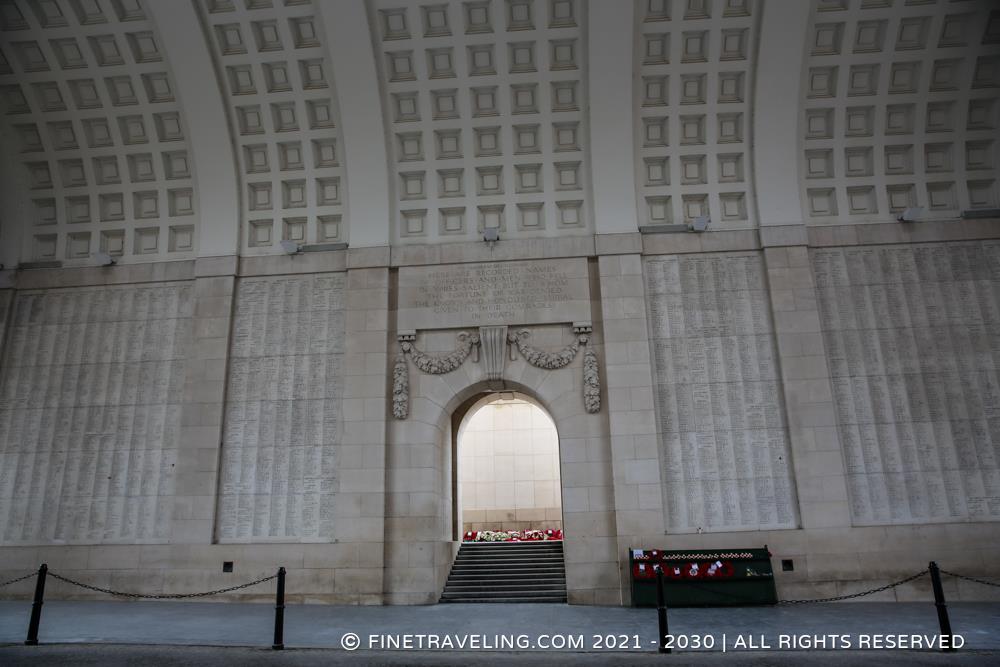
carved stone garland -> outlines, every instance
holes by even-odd
[[[536,367],[551,370],[563,368],[573,361],[581,347],[586,347],[583,363],[583,388],[585,409],[589,413],[598,413],[601,407],[599,370],[596,352],[592,347],[588,347],[591,329],[589,323],[574,323],[573,328],[578,338],[558,352],[547,352],[529,345],[530,333],[526,328],[507,334],[507,342],[516,348],[528,363]],[[415,332],[406,332],[399,335],[400,349],[393,366],[393,383],[392,398],[393,416],[400,420],[408,418],[409,388],[408,367],[405,355],[410,356],[417,368],[428,374],[444,374],[456,370],[481,343],[480,335],[461,331],[458,335],[459,347],[445,356],[433,356],[419,350],[414,346]],[[492,374],[499,374],[496,368]],[[499,332],[491,332],[494,336]]]
[[[578,334],[576,341],[557,352],[546,352],[528,344],[529,330],[521,329],[508,335],[508,341],[514,345],[528,363],[536,367],[551,370],[561,368],[572,362],[580,348],[588,345],[592,327],[588,324],[574,323],[574,332]],[[583,383],[585,410],[589,413],[598,413],[601,406],[599,372],[596,352],[588,346],[584,354],[583,373]]]
[[[470,354],[474,346],[478,346],[480,342],[479,335],[461,331],[457,336],[459,340],[459,347],[454,351],[442,357],[432,356],[418,350],[410,340],[402,343],[403,352],[409,353],[415,365],[422,371],[429,374],[443,374],[451,372],[458,368]]]
[[[397,419],[406,419],[408,415],[409,385],[408,378],[408,369],[405,353],[402,347],[396,357],[393,369],[393,392],[392,396],[393,416]]]
[[[593,347],[587,347],[584,354],[583,368],[584,392],[584,400],[586,411],[591,414],[599,412],[601,407],[600,384],[597,355]],[[581,338],[586,338],[586,336],[581,336]],[[582,344],[586,344],[585,340]]]
[[[521,329],[508,335],[508,341],[515,346],[528,363],[539,368],[551,370],[561,368],[572,362],[578,351],[581,343],[580,338],[558,352],[552,353],[546,352],[529,345],[527,341],[531,334],[527,329]]]
[[[414,345],[415,333],[407,332],[399,335],[400,351],[396,358],[393,369],[393,416],[397,419],[406,419],[408,415],[409,389],[408,370],[406,355],[410,356],[417,368],[428,374],[444,374],[456,370],[480,343],[479,335],[461,331],[458,335],[459,345],[456,350],[444,356],[429,355],[421,351]]]

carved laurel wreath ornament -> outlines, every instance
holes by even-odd
[[[480,334],[465,332],[458,333],[458,348],[443,356],[430,355],[418,349],[414,344],[415,332],[400,336],[400,351],[395,360],[393,368],[392,407],[394,418],[402,420],[408,418],[409,383],[407,355],[418,369],[427,374],[446,374],[459,368],[481,342]],[[530,333],[526,328],[507,334],[507,343],[515,347],[527,362],[533,366],[548,370],[560,369],[570,364],[581,349],[589,344],[589,325],[584,329],[575,329],[578,333],[577,340],[556,352],[548,352],[529,345]],[[587,347],[584,354],[583,367],[583,390],[585,407],[588,413],[600,412],[600,382],[597,355],[593,348]]]
[[[552,353],[546,352],[529,345],[527,341],[530,336],[530,332],[524,328],[508,335],[508,342],[516,346],[518,350],[528,363],[537,367],[550,370],[561,368],[572,362],[580,348],[580,340],[575,341],[558,352]]]
[[[427,354],[418,350],[412,342],[407,341],[402,343],[403,351],[409,353],[411,358],[418,369],[429,374],[443,374],[451,372],[458,368],[470,354],[474,346],[479,345],[480,341],[479,335],[461,331],[458,335],[459,346],[455,351],[440,357]]]
[[[405,351],[401,349],[396,357],[393,369],[393,391],[392,398],[393,414],[396,419],[406,419],[408,415],[409,383],[408,378],[408,368],[406,360]]]
[[[409,355],[418,369],[429,374],[442,374],[450,372],[458,368],[470,354],[474,346],[479,345],[479,335],[461,331],[458,335],[459,346],[455,351],[443,356],[430,355],[417,349],[412,340],[412,336],[407,336],[400,342],[400,351],[396,358],[393,369],[392,410],[394,418],[402,420],[408,418],[409,388],[409,380],[406,356]]]

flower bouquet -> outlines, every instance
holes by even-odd
[[[559,529],[532,529],[521,531],[466,531],[463,536],[463,542],[515,542],[558,540],[563,540],[563,531]]]

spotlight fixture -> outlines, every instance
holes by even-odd
[[[104,267],[111,266],[116,264],[116,260],[109,254],[105,252],[98,252],[93,255],[93,258],[97,261],[100,266]]]
[[[709,216],[699,216],[692,221],[689,226],[689,230],[695,232],[706,232],[710,224],[710,220]]]
[[[496,242],[500,239],[499,233],[499,229],[495,227],[488,227],[484,229],[484,241],[491,244]]]
[[[918,206],[916,207],[908,207],[896,217],[897,222],[906,223],[916,222],[923,213],[924,209],[923,207]]]
[[[289,255],[294,255],[302,253],[302,248],[300,244],[290,240],[281,240],[280,245],[284,252]]]

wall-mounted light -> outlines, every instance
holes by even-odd
[[[99,266],[105,267],[115,265],[116,261],[111,255],[105,252],[98,252],[93,255],[93,258],[98,262]]]
[[[689,230],[695,232],[706,232],[710,224],[710,220],[709,216],[699,216],[692,221],[689,226]]]
[[[917,221],[923,213],[924,209],[925,208],[917,206],[918,207],[911,207],[907,208],[896,217],[897,222],[908,223]]]
[[[490,246],[491,250],[493,246],[500,238],[499,233],[499,229],[495,227],[486,227],[484,230],[484,235],[483,240]]]
[[[285,253],[289,255],[294,255],[302,253],[302,246],[294,241],[288,240],[281,240],[280,245],[282,249]]]

